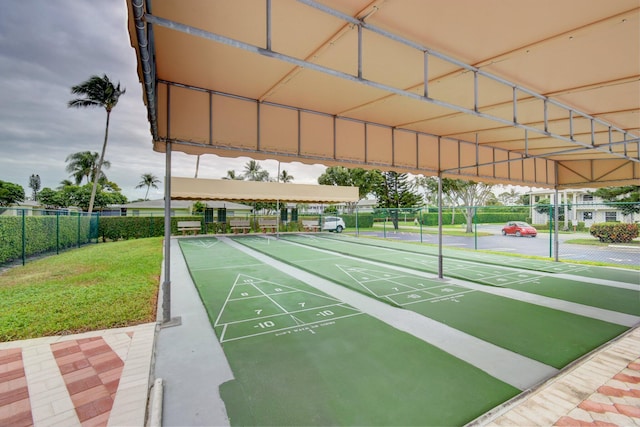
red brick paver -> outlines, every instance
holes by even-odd
[[[26,379],[22,358],[22,349],[12,349],[0,350],[0,426],[11,426],[20,427],[33,425],[33,420]]]
[[[116,352],[106,343],[102,337],[93,337],[52,344],[51,349],[64,379],[68,391],[79,419],[83,426],[106,426],[113,403],[124,364]]]

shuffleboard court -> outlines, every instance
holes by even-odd
[[[376,264],[369,264],[359,259],[339,253],[331,254],[324,250],[303,246],[285,240],[236,238],[234,240],[274,258],[380,300],[403,307],[455,328],[476,337],[527,357],[560,369],[588,352],[624,332],[627,327],[550,308],[472,290],[437,280],[401,272]]]
[[[180,246],[194,282],[234,374],[234,379],[222,385],[221,392],[232,425],[463,425],[519,393],[518,389],[439,349],[366,314],[214,238],[180,239]]]
[[[476,262],[447,258],[445,262],[445,276],[471,281],[487,285],[511,288],[527,292],[636,316],[640,315],[640,290],[630,283],[621,287],[592,283],[577,276],[570,280],[567,274],[558,275],[527,270],[521,271],[517,270],[514,261],[507,267],[501,267],[496,263]],[[405,267],[431,273],[437,274],[437,257],[426,254],[419,255],[411,250],[404,251],[401,242],[393,248],[376,245],[372,246],[353,241],[358,239],[311,238],[300,236],[286,236],[285,240],[361,258]],[[610,281],[614,281],[619,269],[612,269]],[[484,257],[491,257],[488,253]]]
[[[443,255],[447,258],[481,262],[485,264],[494,264],[500,266],[514,266],[522,270],[532,270],[537,272],[564,273],[587,278],[595,278],[632,284],[640,287],[640,271],[636,270],[559,262],[490,253],[461,248],[457,249],[443,248]],[[419,244],[415,242],[407,242],[366,238],[356,238],[347,234],[335,235],[328,235],[324,234],[320,236],[304,236],[318,239],[322,238],[357,243],[367,246],[376,246],[429,255],[437,256],[438,251],[437,247],[431,244]]]

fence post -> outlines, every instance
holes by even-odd
[[[22,221],[22,265],[24,266],[26,262],[26,218],[25,214],[26,210],[25,209],[21,209]]]
[[[80,236],[81,218],[81,214],[82,213],[78,212],[77,231],[77,246],[79,249],[80,245]]]
[[[422,225],[423,219],[423,215],[422,208],[420,208],[418,213],[419,217],[419,221],[420,239],[420,243],[423,243],[423,229]]]
[[[477,250],[478,248],[478,244],[477,225],[477,207],[474,207],[473,224],[474,222],[474,249]]]
[[[386,240],[386,226],[387,218],[387,214],[386,210],[384,214],[383,231],[383,236]]]
[[[56,254],[59,254],[60,240],[60,220],[59,213],[60,213],[57,209],[56,211]]]
[[[553,205],[549,205],[549,258],[553,257],[552,247],[553,239],[553,229],[554,225],[553,214]]]
[[[359,230],[358,215],[359,209],[356,203],[356,211],[355,209],[356,215],[355,219],[356,231],[356,237],[359,237]]]

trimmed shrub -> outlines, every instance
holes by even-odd
[[[357,216],[358,228],[369,228],[373,227],[374,217],[372,213],[359,213]],[[356,214],[344,214],[340,216],[344,221],[347,228],[356,228]]]
[[[478,210],[476,216],[475,222],[479,224],[498,223],[505,223],[509,221],[522,221],[527,222],[528,217],[527,212],[508,212],[484,211]],[[422,214],[422,224],[428,226],[438,226],[438,212],[431,212]],[[455,211],[455,218],[453,224],[466,224],[466,220],[461,209]],[[452,211],[442,213],[443,225],[452,224]]]
[[[593,224],[590,229],[590,234],[598,239],[602,242],[609,243],[628,243],[639,236],[638,224],[632,223],[633,224],[613,223],[599,223],[597,224]]]
[[[88,216],[70,215],[32,215],[24,217],[24,244],[24,256],[29,257],[85,244],[96,238],[95,229],[91,223],[96,221]],[[1,216],[0,221],[0,264],[22,258],[23,252],[23,216]]]
[[[125,240],[139,238],[164,236],[164,216],[132,217],[101,217],[99,222],[98,235],[101,236],[103,241],[110,240],[116,241],[119,240]],[[202,216],[185,216],[181,217],[171,217],[171,234],[178,234],[177,225],[177,221],[202,221]]]

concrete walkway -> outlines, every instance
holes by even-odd
[[[171,240],[172,317],[180,317],[181,325],[159,329],[155,323],[79,334],[0,343],[0,426],[145,426],[162,409],[162,426],[225,426],[230,424],[219,391],[219,385],[233,378],[231,371],[209,322],[206,312],[191,280],[176,240]],[[527,390],[517,397],[471,422],[472,426],[554,425],[563,426],[583,425],[640,426],[640,329],[637,325],[629,332],[577,362],[536,388]],[[164,386],[163,405],[155,402],[148,406],[148,399],[159,394],[152,387],[156,379],[162,379]]]

